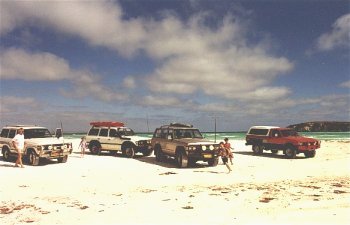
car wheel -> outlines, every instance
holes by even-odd
[[[35,152],[31,151],[29,151],[28,156],[28,160],[29,164],[35,166],[39,165],[39,158],[36,154]]]
[[[129,146],[125,148],[123,152],[124,156],[128,157],[129,158],[133,158],[135,154],[135,151],[133,147],[131,146]]]
[[[2,152],[4,160],[6,161],[10,161],[10,150],[6,147],[5,147]]]
[[[294,147],[290,146],[287,146],[285,150],[285,153],[286,157],[292,159],[296,157],[296,149],[295,151]]]
[[[100,145],[99,144],[94,142],[94,143],[91,144],[89,148],[91,153],[97,155],[99,155],[101,151]]]
[[[220,158],[213,158],[215,159],[211,159],[208,161],[208,165],[214,167],[218,165],[219,159]]]
[[[152,154],[153,150],[151,149],[147,149],[142,152],[143,156],[150,156]]]
[[[254,153],[254,154],[259,155],[263,153],[263,146],[259,145],[254,145],[253,144],[252,149]]]
[[[157,145],[155,148],[156,161],[161,162],[163,161],[165,157],[160,147],[160,146]]]
[[[196,159],[190,158],[188,160],[188,165],[191,166],[195,166],[197,161]]]
[[[308,151],[304,152],[305,157],[307,158],[311,158],[315,157],[316,153],[316,151],[314,150],[312,151]]]
[[[271,150],[271,151],[273,154],[277,154],[278,152],[278,150]]]
[[[68,159],[68,155],[67,155],[63,157],[61,157],[57,159],[58,163],[66,163]]]
[[[176,158],[177,164],[179,168],[183,168],[188,166],[188,158],[186,154],[185,155],[184,151],[178,151],[176,154]]]

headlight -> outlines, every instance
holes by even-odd
[[[147,140],[147,143],[150,144],[151,144],[151,140]]]
[[[67,145],[63,145],[62,148],[65,149],[67,148]]]
[[[209,148],[210,150],[214,150],[214,146],[212,145],[210,145]]]
[[[203,145],[202,148],[203,152],[204,151],[206,150],[206,146]]]
[[[53,147],[52,146],[48,146],[48,150],[52,150]]]
[[[188,150],[192,151],[196,150],[196,147],[194,146],[188,146]]]
[[[297,144],[300,146],[302,146],[304,144],[300,142],[300,143]]]

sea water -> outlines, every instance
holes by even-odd
[[[299,135],[314,138],[320,140],[331,140],[335,141],[339,140],[344,141],[350,141],[350,132],[299,132]],[[221,141],[225,138],[228,138],[230,140],[245,140],[246,132],[216,132],[218,133],[210,132],[202,132],[202,135],[206,138],[213,141]],[[76,139],[86,135],[86,133],[82,133],[76,132],[78,133],[68,133],[64,134],[64,138],[67,139]],[[152,138],[153,134],[154,133],[137,133],[137,135],[144,137]]]

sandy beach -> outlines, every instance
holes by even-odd
[[[234,148],[234,159],[233,172],[228,174],[225,166],[220,162],[217,167],[209,167],[204,163],[198,163],[194,168],[178,169],[172,159],[165,163],[157,163],[153,155],[149,157],[137,156],[134,160],[118,156],[111,156],[107,153],[100,156],[87,154],[81,158],[78,148],[79,138],[74,142],[74,150],[65,164],[59,164],[55,160],[42,162],[39,166],[27,166],[23,169],[14,167],[14,162],[6,162],[0,157],[0,224],[348,224],[350,220],[350,143],[345,141],[324,141],[315,158],[306,159],[303,154],[299,154],[295,160],[285,159],[281,153],[274,155],[266,152],[261,156],[253,156],[250,146],[245,146],[243,141],[232,141],[231,144]]]

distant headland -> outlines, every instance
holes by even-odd
[[[289,124],[288,128],[292,128],[297,131],[300,132],[346,132],[350,131],[350,122],[327,121],[326,121],[317,121],[313,122],[308,122],[290,125]]]

